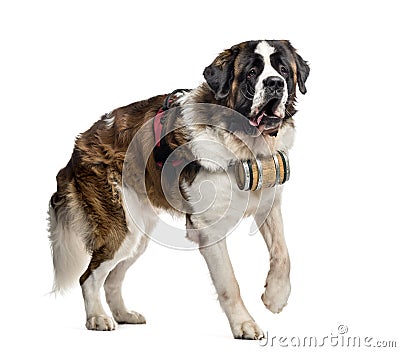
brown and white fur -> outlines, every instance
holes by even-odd
[[[229,257],[224,236],[239,216],[253,216],[270,252],[270,267],[262,299],[268,309],[277,314],[286,305],[290,290],[289,272],[290,262],[284,238],[281,211],[281,186],[266,190],[247,192],[232,188],[231,180],[227,172],[234,153],[237,159],[247,160],[254,155],[268,155],[276,150],[288,150],[292,145],[294,134],[293,116],[295,112],[296,86],[304,94],[309,68],[288,41],[262,41],[243,42],[223,52],[203,71],[206,82],[179,97],[175,104],[180,107],[180,119],[168,118],[166,123],[171,132],[165,136],[166,145],[173,151],[184,145],[192,160],[180,173],[174,190],[166,196],[162,186],[161,171],[153,157],[154,133],[151,122],[167,96],[162,95],[119,108],[104,116],[87,131],[78,136],[70,162],[57,174],[57,191],[51,198],[49,211],[50,221],[49,227],[54,266],[54,291],[65,290],[79,280],[82,290],[87,317],[86,328],[93,330],[114,330],[118,323],[140,324],[146,322],[142,314],[126,309],[121,293],[121,285],[127,270],[145,250],[151,233],[158,220],[158,212],[163,210],[187,216],[187,238],[198,243],[200,251],[206,261],[222,307],[228,319],[234,338],[254,339],[261,338],[263,333],[251,316],[243,303]],[[246,148],[234,133],[217,131],[210,125],[196,123],[195,103],[207,103],[232,109],[243,115],[259,134]],[[201,202],[208,202],[207,194],[199,200],[199,190],[205,179],[218,185],[208,208],[204,210]],[[107,316],[101,303],[100,290],[102,285],[113,317]],[[141,137],[126,165],[127,150],[140,129]],[[244,205],[243,214],[226,213],[227,204]],[[209,141],[221,147],[213,148],[211,162],[209,144],[203,141]],[[190,206],[172,207],[171,202],[186,202]],[[126,181],[122,180],[123,167],[128,177]],[[221,115],[209,117],[217,122]],[[177,120],[181,121],[179,127],[173,128]]]

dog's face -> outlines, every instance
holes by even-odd
[[[241,113],[248,118],[249,123],[265,135],[275,135],[286,119],[291,118],[295,111],[294,105],[296,97],[296,86],[298,86],[301,93],[306,94],[305,83],[309,73],[309,67],[288,41],[268,41],[250,41],[236,45],[220,54],[204,71],[204,76],[209,86],[215,94],[215,98],[222,104]]]

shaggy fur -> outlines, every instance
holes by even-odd
[[[126,271],[144,251],[160,210],[187,217],[187,237],[199,244],[199,248],[206,261],[222,307],[226,314],[235,338],[258,339],[264,334],[249,314],[242,301],[226,248],[225,235],[243,216],[254,216],[270,252],[270,268],[262,299],[271,312],[280,312],[285,305],[290,292],[289,259],[284,239],[280,205],[282,187],[248,193],[233,188],[228,169],[234,159],[247,160],[255,155],[266,156],[278,150],[287,151],[293,143],[296,87],[304,94],[309,68],[288,41],[252,41],[242,43],[224,51],[204,70],[205,82],[191,91],[172,97],[174,110],[166,117],[161,148],[156,152],[167,157],[176,151],[175,158],[186,161],[181,168],[172,168],[167,163],[161,168],[155,158],[153,119],[166,99],[165,94],[119,108],[105,115],[88,130],[77,137],[71,160],[57,175],[57,190],[50,200],[50,235],[55,273],[54,290],[65,290],[80,279],[87,317],[86,328],[94,330],[113,330],[118,323],[145,323],[143,316],[126,308],[121,295],[121,286]],[[217,107],[225,107],[245,117],[246,125],[237,127],[238,133],[232,133],[232,120],[217,108],[213,114],[199,107],[199,103]],[[100,289],[103,285],[113,317],[107,316],[101,304]],[[200,187],[206,181],[210,181],[219,188],[200,197]],[[170,167],[165,180],[161,173]],[[215,145],[210,152],[210,145]]]

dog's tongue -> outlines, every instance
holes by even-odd
[[[260,114],[260,115],[257,119],[256,121],[250,120],[249,121],[249,122],[251,125],[256,127],[259,126],[261,121],[263,117],[263,114]]]

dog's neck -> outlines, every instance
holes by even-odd
[[[211,89],[205,81],[197,87],[193,89],[188,92],[184,93],[182,97],[178,99],[179,105],[190,104],[202,103],[206,103],[220,105],[224,105],[225,102],[220,100],[220,101],[215,98],[215,93]]]

